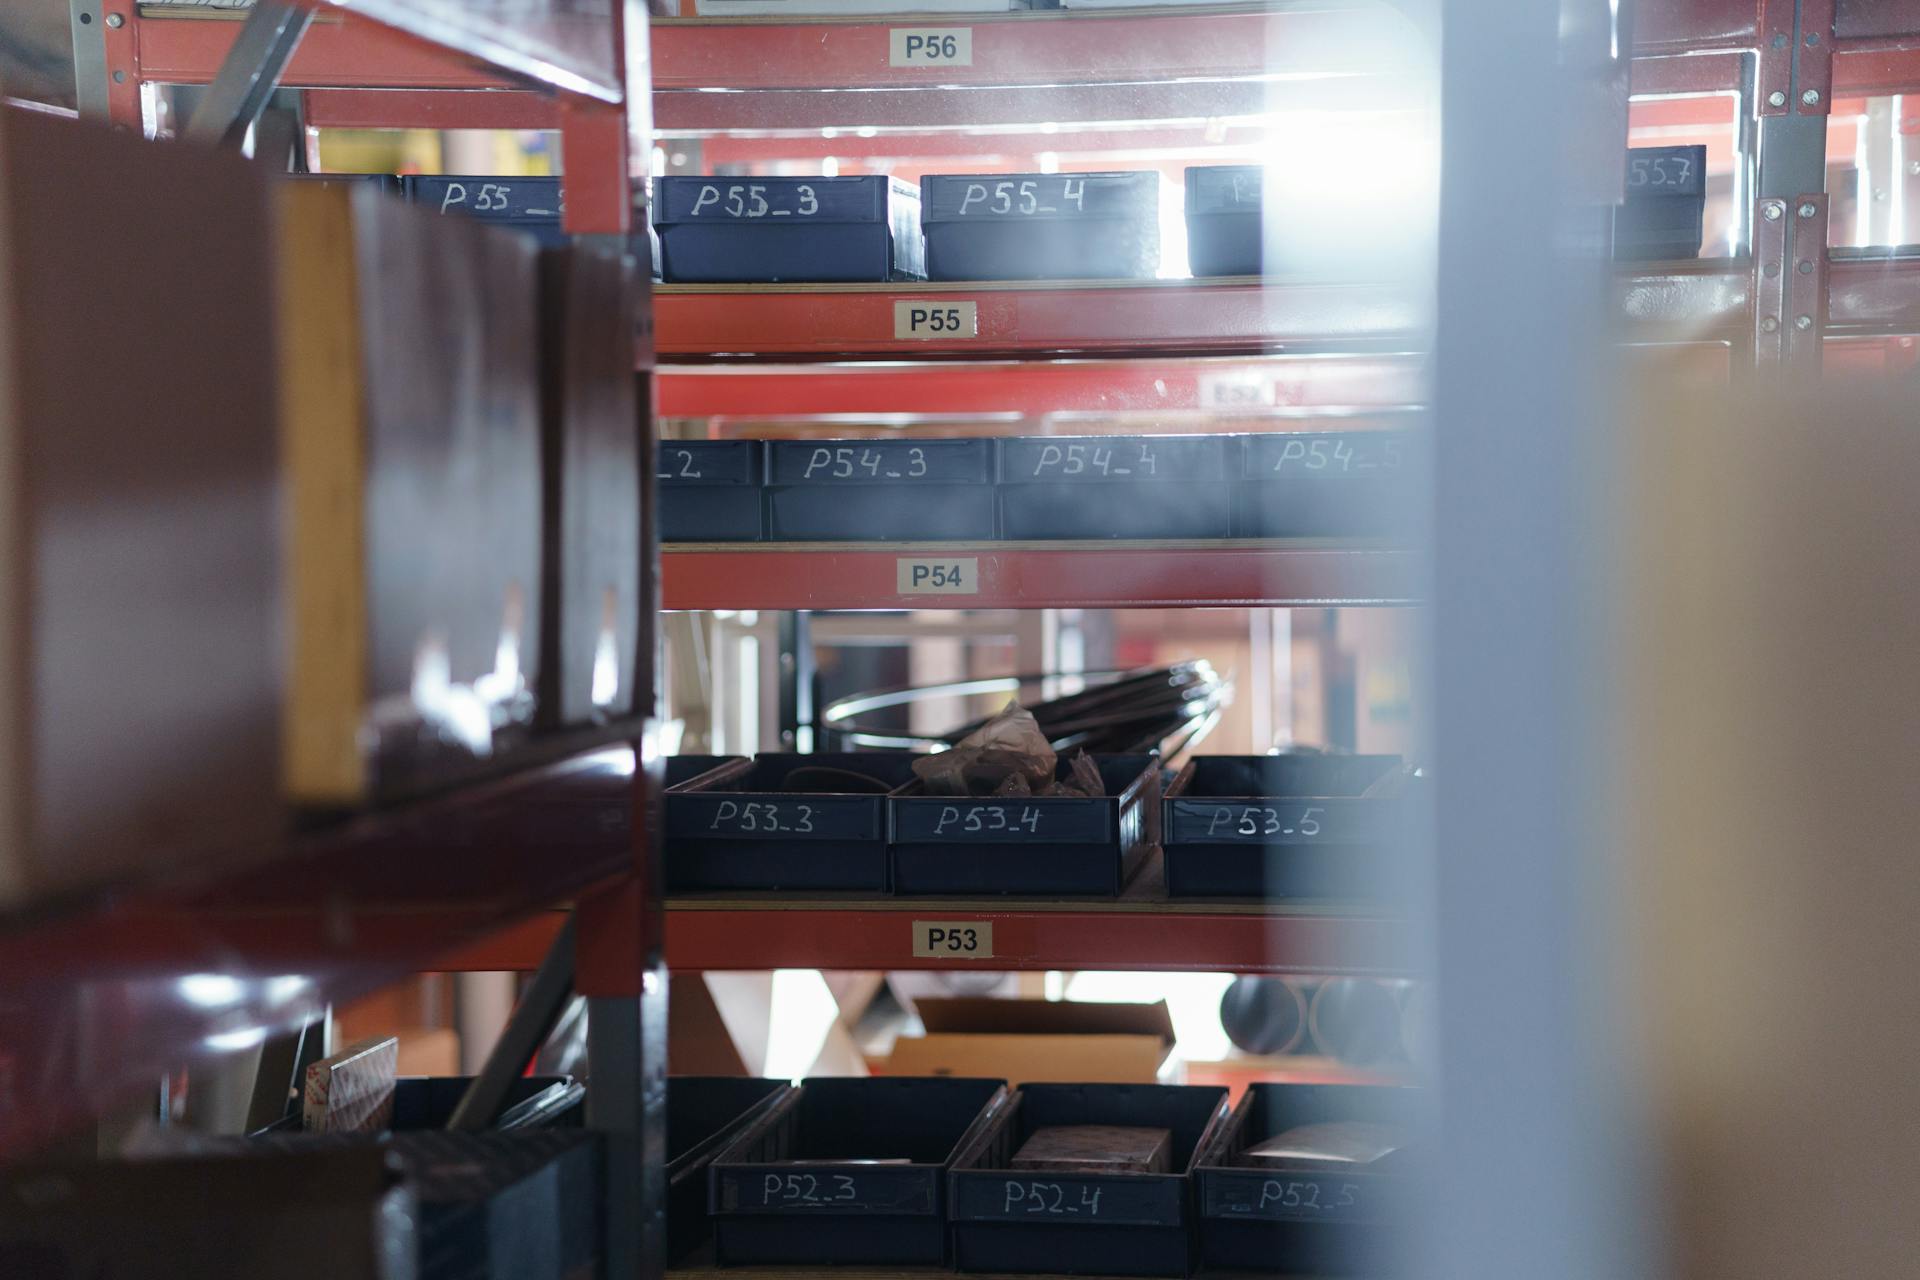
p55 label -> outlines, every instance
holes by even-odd
[[[972,339],[978,336],[977,304],[970,302],[916,299],[895,301],[895,339],[933,340]]]

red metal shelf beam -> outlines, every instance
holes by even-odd
[[[663,554],[663,607],[670,609],[803,609],[1066,608],[1318,606],[1416,603],[1421,597],[1419,556],[1403,549],[1315,544],[1227,543],[1208,544],[1116,543],[1094,545],[888,544],[882,548],[769,544],[755,550],[668,547]],[[904,594],[898,590],[901,559],[977,560],[977,592],[948,595]]]
[[[1420,291],[1400,286],[1228,280],[1026,285],[1001,283],[864,286],[656,286],[656,348],[661,359],[912,357],[923,361],[1082,353],[1158,357],[1182,354],[1257,354],[1295,348],[1406,348],[1422,343],[1428,319]],[[1620,274],[1617,295],[1622,316],[1649,336],[1705,336],[1736,328],[1751,305],[1750,273],[1740,262],[1662,263]],[[975,304],[978,336],[937,342],[896,337],[896,303]]]
[[[1061,412],[1114,412],[1242,411],[1274,407],[1399,406],[1426,398],[1426,357],[1415,354],[1162,359],[766,365],[663,365],[657,370],[658,410],[662,417],[717,418],[777,418],[794,416],[802,406],[808,415],[873,415],[925,414],[1034,417]]]
[[[656,350],[662,359],[739,355],[838,358],[854,355],[902,355],[923,359],[1083,353],[1161,354],[1258,353],[1298,345],[1399,343],[1419,337],[1428,321],[1426,302],[1419,290],[1400,286],[1337,284],[1265,284],[1255,279],[1220,282],[1147,281],[1112,284],[1010,284],[756,287],[656,286]],[[940,304],[973,303],[977,308],[977,337],[961,341],[934,342],[896,337],[896,303],[918,301]]]
[[[1349,77],[1378,75],[1387,63],[1411,70],[1417,51],[1409,25],[1386,7],[1351,5],[1268,12],[1127,13],[1065,10],[907,17],[734,22],[660,21],[653,28],[656,90],[722,87],[741,89],[935,88],[945,86],[1074,85],[1225,78]],[[894,25],[965,27],[971,31],[971,64],[962,66],[891,66],[890,33]]]
[[[449,89],[494,90],[515,87],[497,71],[377,23],[349,15],[337,17],[322,13],[312,22],[279,81],[283,86],[376,89]],[[211,81],[239,33],[240,22],[219,19],[138,17],[130,24],[136,37],[138,79],[153,83],[202,84]]]
[[[1403,974],[1414,971],[1411,933],[1404,922],[1378,915],[1157,910],[976,908],[967,904],[876,905],[872,909],[794,905],[677,908],[669,904],[666,927],[667,966],[674,972],[792,968],[852,970],[951,969],[969,963],[912,955],[913,921],[986,922],[992,925],[994,956],[971,967],[996,970],[1124,970],[1259,973]],[[549,914],[447,955],[439,967],[451,971],[528,969],[538,964],[562,917]]]
[[[959,284],[864,286],[666,286],[656,288],[657,344],[662,358],[909,356],[926,360],[1079,353],[1156,357],[1186,352],[1252,354],[1295,348],[1362,347],[1417,343],[1426,327],[1424,304],[1416,291],[1392,286],[1235,282],[1160,281],[1117,284]],[[1752,271],[1745,259],[1651,264],[1624,269],[1617,275],[1616,304],[1632,339],[1725,337],[1740,330],[1752,307]],[[1893,333],[1920,331],[1920,260],[1841,259],[1832,262],[1829,323],[1834,329]],[[895,337],[895,303],[916,300],[937,304],[972,302],[979,308],[977,338],[931,342]]]
[[[1119,13],[1086,11],[951,15],[940,22],[972,31],[972,65],[929,69],[891,66],[888,21],[867,18],[808,21],[655,21],[652,31],[658,126],[685,131],[850,125],[939,126],[1244,115],[1269,109],[1272,94],[1297,85],[1319,106],[1350,100],[1377,106],[1399,94],[1419,70],[1417,39],[1381,40],[1381,11],[1358,6],[1278,12]],[[554,127],[558,117],[552,98],[519,90],[502,75],[358,17],[324,14],[311,28],[281,82],[319,91],[308,110],[320,125],[370,127]],[[1704,92],[1739,88],[1743,58],[1760,44],[1756,0],[1697,0],[1691,4],[1650,6],[1640,16],[1633,90],[1638,93]],[[1833,76],[1838,94],[1875,94],[1920,88],[1920,2],[1837,5]],[[200,84],[212,78],[239,28],[232,21],[135,16],[109,51],[133,82]],[[400,90],[484,90],[439,102]]]

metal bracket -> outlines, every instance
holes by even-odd
[[[1834,0],[1765,0],[1762,6],[1758,67],[1756,72],[1754,110],[1760,124],[1756,191],[1760,196],[1787,199],[1804,191],[1825,189],[1826,131],[1831,106]]]
[[[1827,115],[1831,109],[1833,28],[1835,0],[1762,0],[1760,9],[1758,61],[1754,110],[1757,116]]]
[[[70,20],[77,105],[82,118],[105,122],[109,117],[109,86],[105,33],[105,17],[100,0],[70,0]]]
[[[238,148],[266,104],[313,17],[310,9],[276,0],[257,0],[231,49],[188,124],[186,136],[192,140],[224,147]]]
[[[1790,240],[1791,253],[1783,326],[1787,332],[1788,358],[1794,365],[1818,372],[1821,364],[1828,295],[1828,198],[1824,192],[1802,193],[1794,203]]]
[[[1793,198],[1765,197],[1758,202],[1755,221],[1754,356],[1756,365],[1785,365],[1818,370],[1826,316],[1828,200],[1824,193],[1805,193]]]

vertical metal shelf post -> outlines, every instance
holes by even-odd
[[[1819,373],[1827,310],[1828,257],[1827,138],[1833,93],[1834,0],[1764,0],[1760,11],[1752,112],[1759,128],[1753,216],[1753,350],[1756,367],[1790,365],[1799,372]]]
[[[585,899],[577,906],[576,984],[587,1003],[590,1070],[586,1118],[605,1143],[602,1273],[612,1280],[652,1280],[663,1273],[665,1260],[666,1066],[667,990],[660,872],[654,856],[662,769],[650,733],[658,714],[658,544],[654,526],[653,456],[656,434],[648,369],[651,299],[644,286],[636,292],[632,324],[640,377],[642,485],[641,610],[636,705],[650,728],[637,745],[631,815],[633,858],[630,873],[618,883]],[[646,179],[651,152],[651,77],[646,6],[638,0],[616,0],[614,19],[615,56],[626,90],[620,107],[577,98],[564,101],[560,115],[565,230],[582,240],[601,240],[618,253],[632,252],[632,227],[645,221]]]

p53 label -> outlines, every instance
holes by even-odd
[[[960,595],[979,594],[978,559],[973,557],[942,557],[920,558],[901,557],[896,560],[896,589],[899,594],[935,594]]]
[[[950,339],[972,339],[978,336],[977,304],[970,302],[954,302],[921,299],[895,301],[895,339],[933,340]]]
[[[951,922],[914,920],[912,924],[912,955],[918,958],[993,959],[993,927],[991,921],[967,921]]]
[[[972,66],[971,28],[894,28],[890,30],[890,65],[894,67]]]

